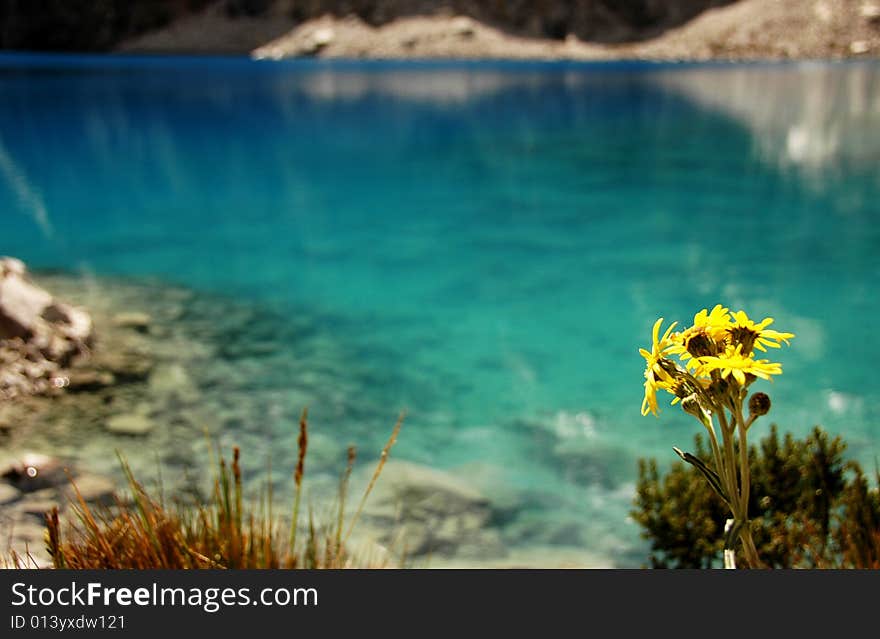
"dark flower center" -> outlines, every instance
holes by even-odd
[[[748,356],[752,351],[755,341],[759,335],[758,333],[748,328],[740,326],[736,326],[727,330],[734,345],[741,345],[741,354],[744,356]]]
[[[685,345],[687,351],[694,357],[714,356],[718,354],[718,350],[714,341],[704,332],[698,332],[688,338]]]

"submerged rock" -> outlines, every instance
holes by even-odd
[[[110,505],[114,503],[115,499],[116,484],[113,480],[105,476],[92,473],[81,473],[74,478],[71,484],[64,487],[60,493],[69,501],[75,501],[81,497],[85,502],[95,505]]]
[[[148,333],[152,322],[151,316],[147,313],[130,311],[116,314],[112,320],[114,325],[120,328],[128,328],[140,333]]]
[[[497,531],[489,527],[492,512],[489,500],[477,490],[448,473],[410,462],[394,460],[386,465],[362,515],[362,522],[384,544],[410,557],[434,556],[457,557],[500,557],[506,553]]]
[[[21,492],[14,486],[6,482],[0,482],[0,506],[16,501],[21,497]]]
[[[138,436],[147,434],[153,430],[155,426],[155,422],[147,416],[139,413],[128,413],[114,416],[108,419],[105,425],[107,430],[115,434]]]
[[[118,382],[128,383],[146,380],[154,366],[153,357],[148,353],[135,350],[121,350],[119,351],[107,351],[95,356],[93,364],[95,368],[111,373]]]
[[[34,492],[45,488],[59,485],[67,481],[66,465],[58,458],[38,453],[28,452],[6,462],[0,469],[0,476],[20,491],[26,493]]]
[[[148,386],[151,393],[166,400],[171,399],[187,404],[193,404],[199,401],[199,392],[185,368],[179,362],[158,366],[151,371],[148,381]]]
[[[71,392],[90,392],[106,388],[112,386],[116,383],[116,379],[114,375],[107,371],[101,371],[90,369],[72,370],[67,376],[67,389]]]

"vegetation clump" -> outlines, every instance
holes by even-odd
[[[756,549],[764,566],[772,568],[880,569],[880,471],[875,471],[873,486],[857,462],[845,459],[846,444],[840,436],[831,437],[817,425],[805,439],[796,439],[790,432],[780,439],[776,425],[772,425],[769,434],[748,450],[752,486],[748,506]],[[639,478],[632,516],[642,528],[643,537],[650,540],[650,563],[653,568],[709,568],[721,565],[724,545],[723,528],[728,506],[702,477],[696,466],[676,461],[664,476],[659,473],[656,459],[640,459]],[[695,457],[709,464],[712,456],[701,435],[695,435]],[[743,560],[742,551],[737,549],[737,562]]]
[[[349,448],[347,465],[342,475],[337,498],[338,514],[331,523],[317,524],[311,508],[304,527],[305,536],[297,536],[308,435],[306,411],[301,416],[297,461],[294,473],[295,502],[289,527],[286,533],[273,512],[271,485],[254,509],[248,508],[242,497],[242,479],[239,448],[234,448],[231,465],[219,457],[211,496],[207,503],[192,507],[177,502],[170,504],[162,497],[154,497],[136,480],[124,459],[119,457],[131,491],[131,500],[118,499],[115,506],[98,510],[91,508],[80,496],[75,506],[76,520],[66,525],[60,522],[57,507],[47,513],[46,544],[55,569],[209,569],[332,568],[384,567],[389,561],[387,557],[360,556],[350,551],[347,542],[367,498],[399,433],[404,418],[401,414],[381,454],[375,472],[352,519],[345,522],[344,508],[348,483],[356,456],[354,447]]]

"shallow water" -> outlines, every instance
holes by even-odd
[[[539,533],[509,535],[513,545],[556,543],[588,551],[614,565],[635,566],[644,562],[645,544],[628,518],[639,456],[672,461],[671,445],[689,446],[696,423],[670,407],[658,419],[639,414],[643,361],[638,354],[658,316],[687,323],[696,311],[720,302],[797,334],[790,347],[776,353],[786,373],[764,389],[773,397],[772,421],[800,435],[816,424],[846,436],[850,454],[871,469],[880,451],[880,392],[873,369],[880,355],[876,323],[880,274],[880,63],[730,65],[264,62],[231,59],[55,57],[0,56],[0,253],[18,256],[35,269],[60,268],[87,276],[147,277],[260,309],[249,323],[235,323],[226,336],[240,354],[224,358],[238,373],[213,392],[203,373],[205,403],[257,405],[224,423],[228,436],[244,438],[254,459],[295,441],[295,415],[307,403],[313,424],[331,439],[378,451],[400,410],[407,409],[406,426],[392,455],[453,471],[490,494],[526,493]],[[223,326],[222,303],[205,306]]]

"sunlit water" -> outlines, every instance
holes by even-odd
[[[880,388],[877,384],[880,244],[880,64],[725,65],[255,62],[223,59],[56,58],[9,56],[0,58],[0,253],[20,257],[34,269],[60,268],[88,275],[148,276],[247,303],[320,326],[337,356],[318,362],[323,386],[319,392],[301,380],[316,372],[289,366],[291,357],[316,364],[298,352],[295,330],[273,345],[273,356],[249,360],[248,394],[268,390],[260,422],[237,427],[275,435],[248,440],[257,459],[285,432],[293,443],[296,411],[307,403],[315,428],[378,450],[401,408],[409,415],[393,455],[453,471],[491,493],[498,485],[532,495],[537,519],[566,524],[555,542],[592,551],[618,566],[642,564],[647,547],[628,517],[641,455],[672,461],[672,445],[689,445],[697,423],[670,406],[659,418],[640,416],[643,361],[638,354],[657,316],[688,323],[695,311],[720,302],[797,334],[790,347],[774,353],[786,372],[770,386],[773,422],[800,435],[816,424],[846,436],[850,454],[871,469],[880,451]]]

